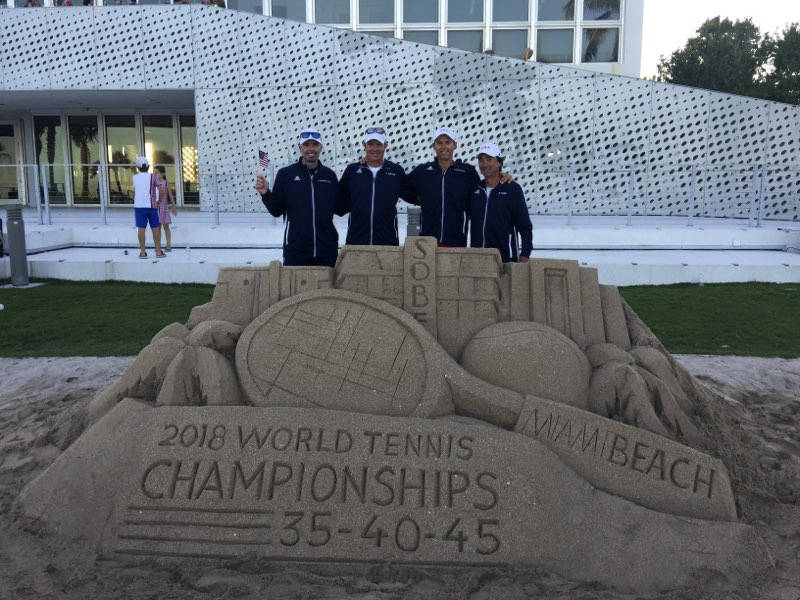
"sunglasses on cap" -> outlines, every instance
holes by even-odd
[[[366,129],[365,134],[371,134],[375,133],[383,135],[385,134],[385,132],[384,128],[380,127],[370,127]]]
[[[316,131],[304,131],[299,134],[299,138],[302,140],[315,140],[319,141],[321,138],[321,134]]]

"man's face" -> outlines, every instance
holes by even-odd
[[[457,145],[451,138],[444,134],[437,137],[433,143],[433,147],[436,154],[437,159],[445,161],[450,161],[453,157],[453,153]]]
[[[485,178],[487,178],[499,175],[500,171],[500,161],[496,158],[483,153],[478,155],[478,162],[481,173]]]
[[[370,140],[367,142],[363,143],[367,162],[372,163],[377,163],[382,162],[388,143],[384,144],[376,140]]]
[[[306,140],[299,146],[299,150],[304,162],[310,162],[312,163],[318,161],[322,150],[322,145],[315,140]]]

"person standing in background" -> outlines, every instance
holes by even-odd
[[[149,222],[154,241],[156,258],[162,258],[166,256],[161,247],[160,230],[157,210],[151,198],[151,181],[152,177],[149,171],[149,160],[145,157],[141,156],[136,159],[136,166],[140,172],[133,175],[135,224],[137,228],[139,248],[140,249],[139,258],[143,259],[147,258],[145,242],[146,229]]]
[[[170,187],[166,178],[166,171],[164,166],[159,165],[154,167],[153,178],[153,185],[155,189],[159,223],[165,237],[165,252],[171,252],[171,234],[170,225],[172,221],[170,214],[170,210],[174,216],[176,213],[176,205]]]

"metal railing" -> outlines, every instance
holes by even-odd
[[[133,192],[132,175],[140,171],[131,163],[60,163],[0,165],[0,198],[19,198],[22,205],[36,208],[40,224],[52,225],[51,206],[87,207],[97,206],[100,223],[108,224],[107,209],[114,207],[133,207]],[[199,189],[201,177],[205,178],[215,205],[217,196],[216,166],[201,171],[198,165],[158,163],[151,166],[151,172],[155,166],[163,166],[176,204],[181,197],[181,206],[199,206]],[[176,177],[179,168],[183,171],[181,177]],[[182,185],[182,190],[178,195],[177,185]]]
[[[623,216],[627,225],[633,225],[635,217],[659,216],[683,218],[687,226],[704,217],[746,219],[750,227],[760,227],[765,218],[800,220],[800,165],[677,163],[642,166],[637,164],[571,164],[563,162],[515,166],[509,163],[508,169],[522,187],[534,215],[565,216],[570,226],[575,218],[585,216]],[[132,176],[138,170],[131,164],[104,164],[55,163],[38,165],[26,164],[0,165],[0,198],[24,195],[20,204],[36,208],[40,224],[52,224],[51,208],[55,206],[97,207],[99,223],[108,224],[108,210],[133,205]],[[217,226],[225,212],[244,212],[242,207],[252,200],[251,210],[259,210],[260,203],[253,188],[258,169],[236,169],[232,166],[163,164],[176,202],[185,207],[198,207]],[[781,201],[786,217],[781,217],[773,206]],[[267,172],[268,181],[273,182],[276,168],[272,165]],[[32,190],[39,190],[39,202],[35,200]],[[399,210],[404,213],[405,203],[400,203]]]

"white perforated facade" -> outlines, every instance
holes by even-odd
[[[359,138],[366,126],[379,123],[389,131],[389,158],[408,168],[431,157],[430,133],[437,125],[452,125],[461,136],[457,156],[471,161],[481,140],[497,140],[507,156],[507,167],[524,188],[532,212],[539,214],[627,214],[718,216],[750,217],[752,195],[757,192],[763,218],[800,219],[800,107],[546,64],[483,55],[225,9],[174,5],[170,6],[102,7],[39,10],[0,10],[0,109],[6,118],[25,124],[49,98],[78,97],[88,111],[112,102],[142,111],[185,90],[193,90],[201,177],[200,204],[205,211],[214,208],[215,189],[220,210],[264,210],[252,188],[259,148],[269,152],[276,167],[296,158],[296,130],[314,124],[327,139],[323,161],[339,172],[360,154]],[[216,187],[209,183],[213,167],[217,174]]]

